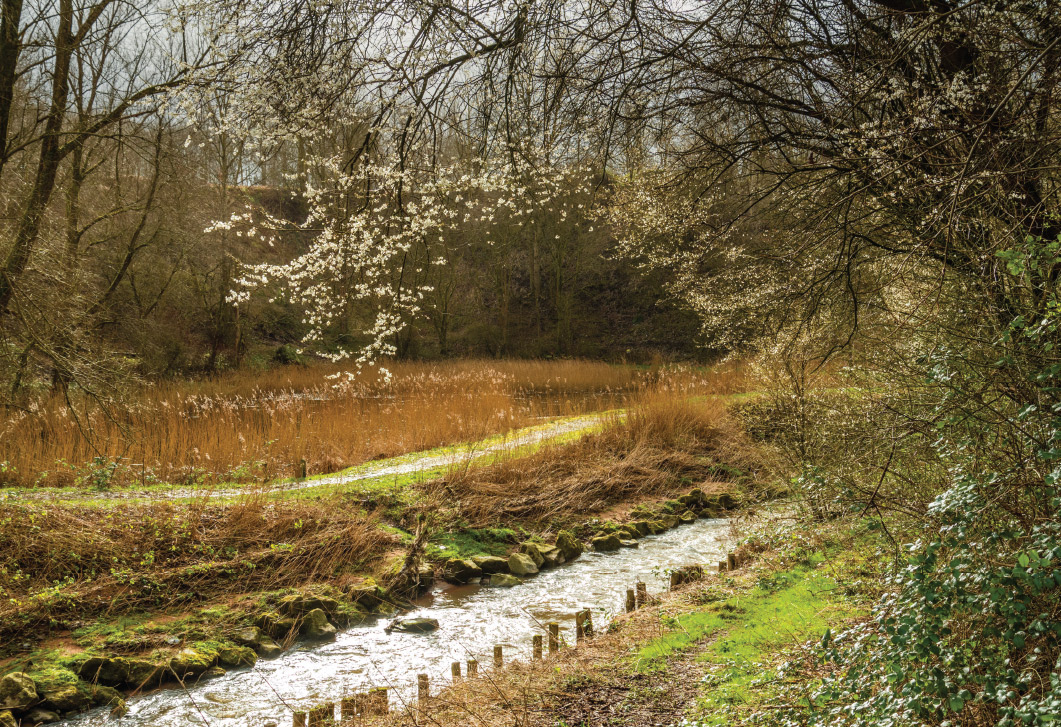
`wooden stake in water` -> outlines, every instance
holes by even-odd
[[[293,727],[307,727],[307,714],[304,712],[295,712],[293,716]]]
[[[300,461],[300,475],[301,479],[306,479],[308,471],[306,458],[302,458]]]
[[[644,582],[638,581],[636,584],[636,608],[640,609],[646,605],[648,601],[647,587]]]
[[[340,715],[341,721],[345,722],[352,721],[358,713],[358,700],[356,695],[351,697],[343,698],[340,703]]]
[[[580,611],[575,614],[576,640],[576,644],[580,643],[585,639],[585,635],[583,619],[584,615],[584,611]]]
[[[389,693],[387,687],[378,687],[369,691],[374,707],[373,713],[379,715],[386,715],[389,711]]]
[[[727,562],[728,570],[734,571],[738,568],[736,555],[732,553],[727,554]]]
[[[583,627],[586,637],[591,638],[594,636],[594,631],[591,608],[584,609]]]
[[[493,651],[493,663],[495,669],[501,669],[503,666],[503,647],[500,645],[495,645]]]
[[[461,680],[461,666],[460,662],[451,662],[451,672],[453,681],[457,682]]]
[[[542,653],[543,639],[541,634],[537,634],[533,636],[533,659],[538,660],[542,660]]]
[[[728,562],[726,561],[719,561],[718,566],[718,571],[721,573],[726,571],[728,566]]]
[[[472,658],[467,661],[467,676],[470,678],[477,676],[478,670],[478,662]]]
[[[430,696],[429,689],[429,678],[427,674],[418,674],[418,702],[420,710],[426,710]]]
[[[549,655],[556,653],[559,648],[559,624],[555,622],[547,623],[549,634],[548,649]]]
[[[634,589],[627,589],[626,594],[626,605],[625,603],[626,612],[629,613],[634,611],[636,607],[636,602]]]
[[[670,589],[673,590],[680,584],[681,577],[678,571],[672,571],[670,574]]]
[[[310,710],[308,717],[308,727],[330,727],[335,724],[335,707],[334,703],[328,703]]]

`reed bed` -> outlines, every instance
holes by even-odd
[[[690,391],[717,390],[722,382],[731,387],[739,376],[676,368],[646,370],[586,361],[465,361],[389,364],[389,379],[375,369],[357,374],[338,366],[284,367],[257,374],[237,372],[202,381],[156,383],[130,393],[123,401],[105,403],[59,399],[45,400],[0,421],[0,485],[109,487],[166,483],[189,485],[262,481],[301,474],[303,460],[308,474],[330,472],[364,462],[487,437],[556,417],[624,406],[630,394],[665,380]]]

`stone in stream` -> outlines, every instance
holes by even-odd
[[[690,524],[696,521],[697,515],[691,511],[687,510],[678,516],[679,519],[682,524]]]
[[[282,617],[278,614],[274,612],[265,612],[258,617],[257,624],[263,632],[275,639],[286,639],[292,632],[296,630],[298,623],[294,617]]]
[[[519,553],[529,556],[533,561],[536,568],[540,569],[544,567],[546,562],[545,558],[542,552],[540,544],[530,541],[519,544]]]
[[[386,630],[387,632],[396,631],[403,633],[427,633],[439,629],[439,624],[436,619],[426,618],[415,618],[404,620],[396,620],[389,625]]]
[[[628,524],[628,527],[637,531],[639,535],[643,537],[648,535],[653,534],[653,530],[647,520],[638,520]]]
[[[569,561],[576,559],[582,554],[583,548],[577,539],[568,531],[562,529],[557,536],[555,545],[560,551],[566,560]]]
[[[660,517],[660,521],[665,525],[668,530],[676,527],[680,524],[680,520],[676,516],[672,515],[664,515]]]
[[[38,695],[34,681],[27,674],[20,672],[15,672],[5,675],[0,681],[0,710],[7,709],[24,709],[38,701]]]
[[[628,548],[638,548],[639,544],[637,540],[633,539],[620,539],[620,543],[621,547]]]
[[[114,708],[125,706],[125,701],[122,693],[113,688],[104,686],[97,686],[93,688],[92,701],[95,706],[108,706]]]
[[[472,561],[486,574],[505,573],[508,569],[507,559],[501,557],[490,555],[481,555],[472,557]]]
[[[217,666],[212,666],[203,673],[200,677],[200,681],[210,679],[212,679],[224,676],[227,672],[223,667]]]
[[[508,567],[512,574],[519,576],[523,576],[532,575],[538,573],[538,568],[531,556],[523,553],[513,553],[508,560]]]
[[[25,722],[31,724],[39,724],[56,722],[61,719],[58,713],[42,708],[35,708],[28,713],[24,719]]]
[[[252,648],[256,648],[262,638],[261,630],[256,626],[251,626],[241,629],[232,636],[232,641],[241,646]]]
[[[0,710],[0,727],[18,727],[18,724],[10,710]]]
[[[447,561],[444,567],[444,574],[446,579],[452,582],[460,584],[465,584],[482,577],[483,571],[476,563],[471,560],[454,558]]]
[[[355,605],[364,610],[370,612],[374,610],[384,602],[385,594],[379,586],[373,583],[361,583],[349,586],[345,590],[346,594]]]
[[[497,573],[489,577],[489,586],[494,587],[512,587],[523,583],[523,580],[513,575],[502,573]]]
[[[284,616],[293,617],[304,616],[315,610],[321,610],[328,614],[336,614],[339,609],[338,601],[329,597],[319,596],[309,593],[297,593],[281,598],[278,605],[278,611]]]
[[[259,641],[256,647],[256,651],[261,658],[270,659],[279,657],[283,652],[283,648],[268,636],[262,636]]]
[[[695,509],[703,506],[708,502],[705,494],[701,489],[697,488],[692,490],[687,494],[676,499],[688,509]]]
[[[215,656],[189,647],[182,650],[169,661],[169,668],[178,679],[184,679],[188,677],[196,677],[202,674],[214,664]]]
[[[620,537],[613,532],[612,534],[602,535],[595,537],[590,540],[590,544],[597,552],[606,552],[618,550],[622,545]]]
[[[135,689],[155,687],[161,684],[166,672],[166,668],[145,660],[122,658],[116,658],[114,662],[120,662],[121,667],[124,671],[124,680],[125,684]]]
[[[66,712],[80,711],[86,709],[92,705],[92,698],[90,694],[80,688],[80,684],[65,684],[48,690],[41,693],[41,707],[61,713]]]
[[[83,662],[76,670],[79,677],[88,682],[101,684],[109,686],[119,686],[127,682],[127,667],[126,660],[119,658],[110,658],[92,657]]]
[[[335,641],[337,630],[328,620],[327,614],[321,609],[314,609],[305,614],[300,630],[300,634],[309,639],[317,641]]]
[[[255,665],[258,657],[252,648],[244,646],[234,646],[220,649],[218,653],[218,660],[221,665],[228,668],[250,667]]]

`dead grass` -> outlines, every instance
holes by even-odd
[[[605,430],[567,445],[547,447],[527,457],[503,459],[489,466],[463,471],[422,487],[429,497],[459,504],[461,515],[475,528],[501,521],[543,522],[574,513],[583,516],[602,513],[617,503],[630,503],[670,496],[695,485],[718,490],[713,482],[732,478],[733,466],[750,472],[759,465],[757,453],[719,398],[692,399],[672,381],[665,380],[634,395],[626,416],[617,415]]]
[[[226,481],[262,481],[298,474],[305,459],[309,473],[331,472],[363,462],[481,438],[539,422],[544,417],[570,415],[622,406],[630,393],[665,380],[681,390],[725,393],[743,385],[739,369],[703,372],[679,369],[642,370],[586,361],[465,361],[437,363],[399,363],[390,365],[392,379],[383,381],[374,370],[355,377],[342,367],[284,367],[257,374],[238,372],[203,381],[154,384],[131,394],[126,400],[101,406],[93,402],[41,401],[30,411],[19,411],[0,421],[0,485],[110,487],[124,485],[148,486],[159,482],[193,484]]]
[[[163,504],[113,507],[105,510],[35,504],[11,505],[0,507],[0,542],[5,543],[0,559],[0,642],[43,625],[62,628],[65,622],[147,608],[163,611],[186,604],[201,604],[204,598],[324,581],[333,582],[344,573],[357,573],[373,565],[396,540],[379,529],[376,515],[362,510],[354,503],[294,501],[278,507],[257,496],[249,496],[234,505],[218,506],[203,502],[192,506]]]

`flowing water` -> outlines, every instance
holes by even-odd
[[[669,569],[692,563],[713,564],[724,558],[729,528],[726,519],[704,519],[639,541],[639,546],[612,553],[586,553],[575,561],[544,572],[513,588],[441,585],[422,599],[418,608],[402,618],[437,618],[441,628],[429,634],[385,633],[388,618],[380,618],[342,631],[334,643],[297,648],[272,661],[261,660],[253,669],[235,671],[183,691],[170,688],[129,700],[130,711],[120,724],[165,726],[210,725],[218,727],[290,725],[292,710],[304,710],[374,686],[390,686],[392,709],[414,698],[417,673],[429,674],[433,692],[448,681],[452,661],[478,660],[482,670],[491,668],[494,644],[503,644],[505,660],[530,659],[533,635],[545,633],[543,623],[560,621],[562,642],[574,643],[574,613],[584,608],[592,609],[594,625],[601,631],[611,616],[623,610],[626,590],[641,579],[653,593],[666,588]],[[64,723],[82,726],[111,722],[105,712],[96,710]]]

